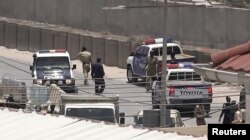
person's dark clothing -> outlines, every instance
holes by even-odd
[[[224,124],[231,124],[232,121],[231,116],[231,103],[229,102],[223,104],[223,109],[220,115],[220,119],[224,114],[223,123]]]
[[[104,79],[95,79],[95,93],[103,93],[103,92],[105,88],[105,83]]]
[[[240,104],[240,109],[245,109],[246,104],[245,101],[246,100],[245,97],[245,88],[242,88],[241,92],[240,90],[240,100],[239,98]]]
[[[237,107],[236,102],[234,99],[230,104],[231,105],[230,110],[230,120],[231,122],[234,121],[235,112],[237,111]]]
[[[95,93],[103,93],[103,92],[105,88],[105,80],[103,78],[105,74],[103,67],[101,63],[96,63],[92,65],[92,69],[91,74],[92,77],[95,81]]]
[[[170,62],[170,64],[178,64],[178,61],[176,59],[172,59]]]
[[[171,59],[170,64],[178,64],[178,62],[176,58],[175,57],[175,53],[171,53]]]
[[[205,119],[206,113],[203,105],[197,105],[194,110],[194,115],[196,118],[196,120],[197,126],[204,125],[206,125],[206,123]]]

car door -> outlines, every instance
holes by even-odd
[[[146,76],[146,70],[145,65],[146,67],[147,60],[149,49],[148,47],[144,46],[140,46],[137,50],[134,57],[133,62],[134,73],[137,75],[144,76]]]
[[[141,59],[140,74],[144,76],[146,76],[146,67],[149,51],[149,47],[144,46],[143,54],[142,55]]]

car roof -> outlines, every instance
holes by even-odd
[[[36,53],[37,57],[69,57],[69,53],[67,51],[65,52],[61,52],[53,53],[47,52],[49,53],[40,53],[38,52]]]
[[[156,48],[163,47],[163,44],[161,43],[157,43],[155,44],[143,45],[141,46],[145,46],[151,48]],[[179,46],[179,44],[173,43],[167,43],[167,47],[175,46]]]
[[[102,108],[113,109],[114,111],[115,107],[114,107],[115,105],[111,103],[100,103],[96,102],[98,103],[67,103],[65,104],[66,108]]]

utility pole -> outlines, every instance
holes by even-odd
[[[163,16],[164,14],[163,21],[163,41],[162,58],[162,66],[161,89],[161,97],[160,114],[160,127],[166,127],[166,120],[167,116],[166,105],[166,77],[167,65],[166,67],[167,61],[167,6],[168,8],[167,0],[164,0],[164,11]]]

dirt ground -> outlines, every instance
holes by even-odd
[[[7,58],[16,59],[20,60],[25,63],[31,64],[32,62],[33,56],[32,58],[33,53],[32,52],[24,51],[19,51],[15,49],[9,49],[5,47],[1,46],[0,47],[0,56]],[[106,73],[106,78],[114,78],[121,79],[125,80],[126,78],[126,69],[122,69],[117,67],[109,67],[104,65],[105,75]],[[81,62],[78,60],[73,60],[72,63],[77,65],[77,69],[76,70],[77,72],[81,72],[82,71]]]

